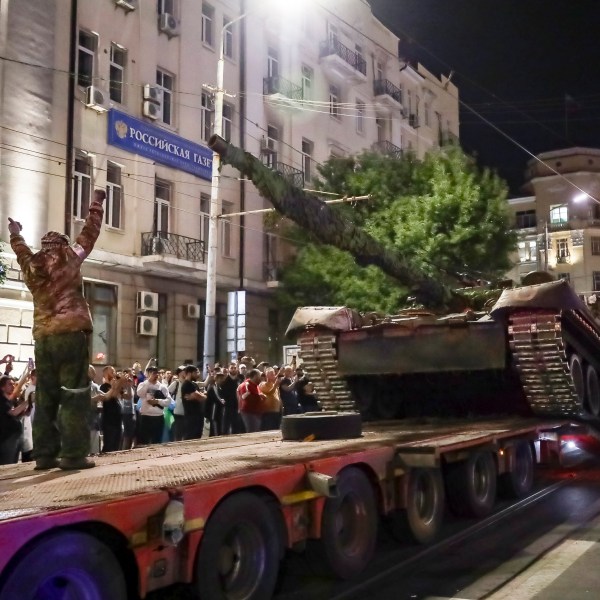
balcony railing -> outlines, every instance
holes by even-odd
[[[562,264],[570,263],[570,255],[566,254],[568,255],[558,256],[557,257],[557,263]]]
[[[205,262],[205,245],[204,241],[171,233],[163,232],[151,232],[147,233],[142,233],[142,241],[141,252],[142,256],[165,255],[175,256],[177,258],[195,262]]]
[[[376,96],[387,95],[394,99],[397,102],[401,104],[402,102],[402,90],[396,86],[386,79],[380,79],[374,81],[374,95]]]
[[[320,58],[322,58],[334,54],[340,57],[348,64],[365,76],[366,76],[366,61],[362,56],[346,47],[338,39],[332,38],[320,43]]]
[[[290,99],[299,101],[303,100],[303,91],[302,87],[280,76],[271,76],[263,79],[263,94],[266,95],[280,94]]]
[[[399,159],[403,157],[403,152],[402,148],[397,146],[389,141],[385,140],[373,143],[372,147],[373,151]]]
[[[301,188],[304,186],[304,174],[302,170],[297,169],[278,160],[276,154],[265,154],[263,157],[263,163],[274,171],[278,173],[296,187]]]

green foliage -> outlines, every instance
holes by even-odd
[[[331,159],[320,168],[321,179],[317,184],[320,189],[349,196],[372,195],[372,200],[338,207],[346,217],[403,258],[412,262],[419,270],[436,278],[445,278],[463,273],[475,278],[494,279],[501,277],[510,267],[509,255],[516,245],[515,233],[511,232],[506,202],[507,188],[504,182],[488,170],[479,170],[473,160],[457,147],[448,147],[429,153],[421,162],[410,153],[399,159],[372,153],[364,153],[356,157]],[[288,266],[283,274],[280,301],[286,306],[313,305],[348,305],[358,309],[391,312],[406,305],[412,281],[396,282],[374,267],[360,268],[349,253],[315,243],[307,232],[301,232],[297,238],[301,243],[295,262]],[[463,287],[454,278],[457,287]]]

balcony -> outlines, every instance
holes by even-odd
[[[263,263],[263,277],[267,284],[267,287],[278,287],[281,274],[284,266],[284,262],[277,262],[271,261]]]
[[[374,98],[378,108],[382,109],[388,112],[395,109],[402,109],[402,90],[386,79],[374,80]]]
[[[346,83],[363,83],[367,81],[366,72],[366,61],[362,56],[346,47],[336,37],[331,39],[321,42],[319,55],[321,65],[327,75]]]
[[[373,143],[372,148],[373,151],[384,155],[390,156],[397,159],[401,159],[403,156],[403,152],[402,148],[397,146],[389,141],[385,140]]]
[[[186,271],[198,269],[196,263],[205,263],[206,256],[204,241],[167,232],[149,232],[141,234],[141,257],[147,257],[143,261],[145,266],[150,270],[165,271],[179,270]]]
[[[263,155],[263,164],[278,173],[292,185],[295,187],[302,189],[304,186],[304,174],[302,170],[297,169],[278,160],[276,153],[267,153]]]
[[[280,76],[271,76],[263,79],[263,94],[267,100],[272,101],[271,103],[276,106],[284,106],[300,108],[300,103],[303,99],[303,91],[302,87]]]

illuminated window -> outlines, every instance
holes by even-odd
[[[526,240],[518,243],[518,249],[520,262],[531,262],[536,261],[537,257],[537,244],[535,240]]]
[[[550,208],[550,222],[553,224],[560,224],[568,222],[568,205],[556,205],[551,207]]]
[[[561,238],[556,240],[557,251],[557,258],[558,262],[565,262],[570,255],[569,250],[568,238]]]

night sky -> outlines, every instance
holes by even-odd
[[[405,55],[413,62],[419,61],[436,75],[454,73],[452,81],[457,85],[462,103],[460,117],[461,142],[466,151],[478,156],[480,164],[494,168],[510,184],[512,195],[519,195],[527,162],[531,157],[467,109],[471,107],[533,154],[576,145],[600,148],[600,0],[368,0],[375,16],[404,41]]]

